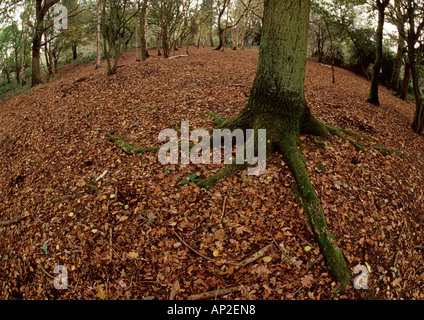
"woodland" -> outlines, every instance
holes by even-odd
[[[424,86],[424,0],[0,0],[0,300],[424,300],[424,136],[423,90]],[[219,140],[230,144],[230,149],[220,148],[217,153],[233,160],[220,163],[183,161],[185,147],[190,156],[212,157],[212,135],[219,131],[234,135]],[[259,175],[251,174],[252,162],[238,159],[239,146],[245,155],[265,155],[266,167]],[[167,148],[161,136],[165,129],[174,137],[175,148]],[[250,134],[253,140],[239,142],[233,133]],[[161,156],[177,155],[180,162],[163,162]]]

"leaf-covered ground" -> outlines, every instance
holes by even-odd
[[[358,264],[368,266],[368,290],[353,289],[353,284],[340,296],[332,296],[336,285],[329,275],[314,239],[307,230],[302,210],[296,203],[291,187],[293,179],[282,157],[277,154],[268,159],[266,174],[248,177],[245,171],[226,178],[208,192],[191,183],[182,185],[181,180],[194,173],[207,177],[220,169],[222,165],[161,165],[155,153],[132,155],[124,153],[105,137],[112,129],[135,146],[161,146],[157,136],[162,128],[179,128],[181,120],[189,120],[191,128],[210,128],[214,123],[205,113],[211,111],[226,117],[234,117],[246,102],[256,70],[257,50],[215,52],[208,48],[190,49],[190,56],[167,60],[153,56],[145,62],[136,62],[133,53],[124,54],[116,75],[106,76],[105,68],[94,70],[93,65],[63,68],[54,79],[0,105],[0,259],[0,299],[186,299],[205,292],[229,288],[230,293],[214,292],[210,298],[233,299],[424,299],[424,253],[415,247],[424,245],[423,180],[423,137],[415,136],[410,129],[415,105],[400,100],[381,87],[381,108],[366,104],[369,85],[366,80],[344,70],[336,69],[336,84],[331,84],[331,68],[314,62],[307,62],[306,95],[314,114],[326,123],[348,129],[367,138],[355,137],[367,151],[359,152],[347,141],[332,136],[324,147],[302,136],[303,150],[310,176],[321,199],[328,222],[352,270]],[[53,285],[56,265],[64,265],[68,272],[69,290],[56,290]],[[374,149],[377,144],[403,152],[385,155]]]

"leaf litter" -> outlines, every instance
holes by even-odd
[[[133,146],[161,146],[156,137],[163,128],[178,128],[182,120],[188,120],[192,128],[210,128],[214,123],[205,113],[214,112],[224,117],[234,117],[246,102],[256,70],[257,50],[215,52],[208,48],[192,49],[188,58],[165,60],[154,56],[142,63],[136,61],[132,52],[124,54],[117,75],[105,76],[105,67],[95,71],[92,65],[62,68],[54,79],[0,105],[0,141],[0,221],[13,221],[0,227],[0,296],[4,299],[180,299],[203,298],[240,299],[424,299],[423,251],[415,249],[424,244],[423,179],[423,137],[415,136],[410,129],[414,108],[413,104],[401,101],[384,88],[380,91],[382,106],[378,108],[367,104],[368,81],[344,70],[336,68],[336,84],[332,84],[329,69],[315,62],[308,62],[306,76],[306,96],[313,113],[324,122],[353,131],[369,138],[361,141],[368,152],[359,152],[348,142],[333,136],[323,147],[302,136],[302,147],[311,179],[322,202],[328,223],[351,268],[361,263],[369,268],[368,290],[355,290],[352,285],[340,296],[331,295],[336,285],[328,273],[315,241],[307,229],[301,207],[297,204],[291,188],[294,181],[282,157],[276,154],[268,160],[266,173],[257,177],[247,176],[245,171],[224,179],[208,192],[190,182],[195,174],[207,176],[219,170],[221,165],[160,165],[155,153],[128,155],[104,138],[113,129]],[[59,264],[67,267],[69,290],[56,290],[53,284],[54,268]],[[382,155],[374,145],[381,145],[403,152]]]

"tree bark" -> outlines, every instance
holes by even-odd
[[[26,77],[25,73],[26,69],[26,44],[27,38],[26,23],[28,22],[23,20],[22,23],[22,46],[21,65],[21,71],[20,69],[21,77],[21,84],[22,86],[26,85]]]
[[[380,105],[379,97],[378,92],[378,88],[380,81],[380,73],[382,65],[383,51],[383,32],[385,16],[385,10],[389,3],[389,0],[384,0],[382,3],[381,0],[376,0],[378,12],[378,24],[376,34],[376,57],[373,69],[370,91],[368,101],[369,102],[375,105]]]
[[[411,77],[411,69],[409,61],[409,58],[408,61],[405,65],[404,69],[404,75],[401,86],[398,91],[398,95],[400,98],[401,99],[406,101],[408,92],[409,90],[409,85]]]
[[[149,56],[147,48],[146,31],[147,19],[147,0],[144,0],[141,8],[140,15],[140,38],[141,42],[140,46],[141,50],[141,61],[145,61]]]
[[[31,86],[33,87],[41,83],[40,58],[40,50],[42,46],[42,36],[45,30],[44,23],[44,18],[50,8],[60,0],[53,0],[45,1],[43,5],[43,0],[36,0],[35,5],[35,18],[36,16],[34,31],[34,35],[32,43],[32,81]]]
[[[97,40],[96,38],[97,44],[97,54],[96,65],[95,69],[101,68],[101,0],[97,0],[97,31],[96,29],[97,36]]]
[[[404,51],[404,40],[399,36],[397,52],[396,58],[390,83],[390,89],[395,91],[396,92],[398,91],[400,86],[399,83],[403,59]]]
[[[41,1],[37,1],[36,6],[36,22],[32,44],[32,79],[31,86],[33,87],[41,83],[40,59],[40,55],[41,43],[43,31],[43,19],[42,12]]]
[[[300,134],[311,134],[319,136],[328,136],[328,130],[326,126],[313,117],[306,103],[304,91],[304,85],[309,18],[311,0],[265,0],[264,9],[263,32],[261,40],[257,69],[255,78],[248,102],[236,118],[221,122],[220,128],[239,129],[245,130],[249,128],[257,130],[266,128],[266,146],[267,156],[277,151],[282,153],[295,178],[309,228],[315,236],[330,272],[341,285],[339,289],[343,290],[350,280],[350,273],[342,253],[336,243],[335,239],[327,225],[320,201],[312,185],[307,172],[303,156],[298,147],[300,143]],[[196,182],[202,187],[209,188],[221,178],[227,174],[241,169],[244,166],[230,165],[210,178]]]
[[[74,41],[71,46],[72,50],[73,60],[77,60],[78,56],[77,51],[77,45]]]
[[[419,25],[416,29],[416,13],[417,7],[414,1],[413,5],[411,0],[408,3],[408,7],[407,12],[408,14],[409,28],[407,40],[408,46],[408,56],[410,65],[413,88],[416,106],[412,127],[413,131],[419,135],[423,134],[424,128],[424,121],[423,98],[420,86],[420,69],[421,67],[419,58],[422,54],[422,46],[416,49],[416,45],[421,37],[422,28],[424,28],[424,21],[421,20]]]

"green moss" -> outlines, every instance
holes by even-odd
[[[99,194],[99,190],[98,187],[95,186],[90,184],[86,184],[86,186],[93,190],[96,194]]]
[[[212,112],[208,112],[207,115],[211,116],[213,118],[214,122],[215,125],[218,126],[222,124],[225,120],[225,119],[216,114]]]
[[[342,253],[335,243],[335,238],[329,229],[327,225],[320,201],[310,181],[301,152],[298,150],[296,142],[297,138],[293,135],[287,134],[281,143],[281,147],[284,156],[296,180],[298,193],[302,201],[304,211],[310,230],[312,230],[318,241],[319,246],[330,272],[335,279],[340,282],[339,290],[342,291],[350,281],[350,273]]]
[[[227,165],[221,170],[212,176],[206,179],[197,179],[193,181],[200,187],[208,190],[212,188],[218,181],[222,179],[228,175],[232,175],[239,171],[241,171],[247,168],[248,164],[247,163],[241,164],[232,163]]]
[[[346,137],[342,134],[342,130],[336,127],[329,125],[327,125],[327,127],[330,133],[340,138],[344,141],[348,141],[349,142],[359,151],[366,153],[366,150],[361,144],[354,140],[350,138]]]
[[[160,148],[156,147],[147,147],[149,148],[143,147],[135,147],[129,144],[125,141],[124,141],[122,137],[115,135],[114,136],[115,130],[114,130],[106,134],[108,138],[108,139],[116,145],[114,146],[116,146],[124,151],[129,154],[140,154],[148,152],[155,152]]]
[[[390,155],[394,153],[398,155],[402,155],[403,154],[402,152],[398,150],[392,149],[379,145],[374,145],[373,148],[378,151],[382,154],[386,156],[386,155]]]

